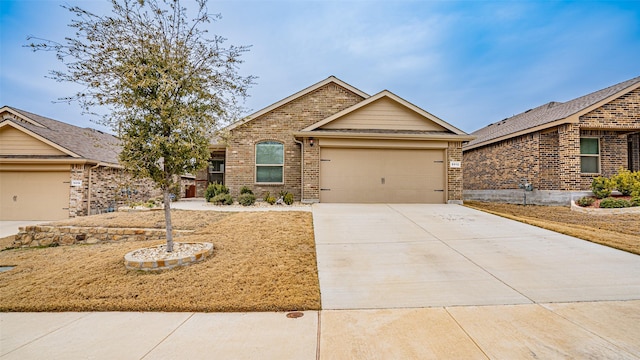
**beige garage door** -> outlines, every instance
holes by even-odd
[[[357,149],[328,148],[321,148],[320,177],[320,201],[335,203],[445,203],[445,155],[444,150]]]
[[[2,171],[0,175],[0,220],[55,220],[68,218],[69,214],[70,175],[69,171],[59,172],[24,172]]]

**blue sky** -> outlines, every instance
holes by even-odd
[[[494,122],[550,101],[565,101],[640,75],[640,1],[366,1],[209,1],[210,13],[222,13],[222,19],[210,26],[210,32],[226,37],[227,44],[252,45],[250,53],[245,53],[241,73],[259,76],[244,106],[256,111],[332,75],[372,95],[386,89],[467,132],[471,132]],[[99,128],[77,106],[54,102],[58,97],[74,94],[75,86],[45,78],[50,70],[64,68],[52,53],[34,53],[24,47],[28,34],[56,41],[73,34],[68,26],[71,16],[59,5],[66,3],[100,13],[111,11],[108,1],[0,0],[0,105],[8,105],[80,126]]]

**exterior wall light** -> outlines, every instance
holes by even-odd
[[[309,138],[309,143],[310,147],[313,147],[314,145],[314,138]]]

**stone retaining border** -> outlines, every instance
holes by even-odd
[[[603,215],[626,214],[640,214],[640,207],[616,208],[588,208],[582,207],[578,205],[572,199],[571,204],[571,210],[574,211],[592,215]]]
[[[213,254],[213,243],[197,243],[200,244],[204,244],[205,248],[193,254],[185,256],[181,258],[165,259],[141,260],[134,258],[133,254],[139,250],[135,250],[128,253],[124,256],[125,267],[130,270],[153,271],[157,271],[168,270],[177,267],[190,265],[202,261]]]
[[[13,243],[13,247],[30,247],[63,245],[86,244],[132,241],[161,240],[166,239],[166,231],[162,229],[138,228],[117,228],[95,227],[59,226],[36,225],[20,227]],[[174,237],[180,237],[186,235],[192,234],[194,230],[173,230]]]

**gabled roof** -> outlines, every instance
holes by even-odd
[[[447,132],[457,135],[467,135],[466,133],[450,124],[426,111],[403,99],[387,90],[385,90],[352,106],[302,130],[300,133],[316,131],[324,126],[341,118],[350,113],[366,107],[375,102],[382,99],[389,99],[425,118],[441,127]],[[379,130],[377,129],[368,129],[371,130]]]
[[[0,127],[11,126],[59,150],[73,158],[89,160],[117,165],[120,148],[119,140],[113,135],[93,129],[79,127],[8,106],[3,106],[0,110]]]
[[[253,120],[279,107],[299,98],[312,92],[328,84],[333,83],[346,89],[366,99],[370,96],[362,91],[352,86],[333,76],[329,76],[328,78],[306,88],[263,109],[256,112],[226,127],[225,130],[231,130],[237,127]]]
[[[579,123],[579,117],[621,96],[640,87],[640,76],[566,102],[551,102],[503,120],[491,124],[472,133],[477,138],[464,146],[463,150],[468,150],[518,136],[556,126],[565,123]]]

